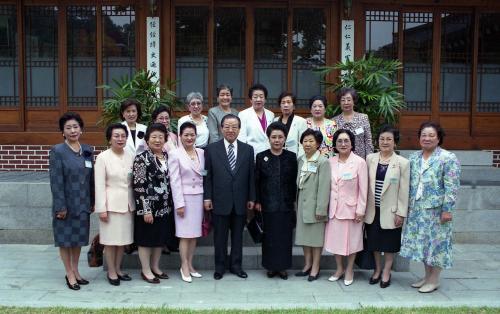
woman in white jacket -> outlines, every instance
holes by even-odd
[[[248,96],[250,99],[252,106],[240,112],[239,117],[241,120],[241,127],[238,139],[239,140],[250,145],[254,148],[254,159],[257,154],[270,148],[270,145],[266,133],[267,126],[273,122],[274,116],[273,112],[264,108],[268,92],[267,88],[261,84],[256,84],[249,88]]]
[[[142,152],[146,149],[146,144],[144,138],[146,132],[147,126],[136,122],[141,118],[142,113],[140,104],[137,100],[131,99],[127,99],[121,103],[120,112],[120,116],[122,120],[122,124],[126,126],[128,135],[126,144],[125,149],[126,152],[134,156]]]

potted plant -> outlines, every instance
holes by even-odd
[[[381,124],[388,123],[393,125],[397,123],[399,112],[406,107],[403,96],[400,92],[401,87],[395,81],[398,70],[402,68],[401,62],[397,60],[387,60],[375,57],[370,54],[358,60],[341,62],[333,66],[325,66],[314,70],[323,76],[323,84],[330,90],[336,92],[345,87],[350,87],[355,89],[358,94],[357,111],[368,115],[373,133],[377,130]],[[326,81],[324,79],[331,71],[338,71],[341,73],[339,82],[334,83]],[[334,106],[330,104],[327,109],[327,114],[330,118],[340,113],[340,106]]]
[[[176,82],[168,81],[166,87],[162,87],[158,81],[152,80],[155,74],[145,70],[138,70],[130,80],[128,76],[124,76],[119,79],[114,79],[115,86],[103,85],[98,87],[110,92],[111,97],[104,100],[103,107],[103,112],[101,118],[97,123],[102,126],[106,126],[112,123],[120,122],[120,107],[122,102],[127,99],[134,99],[140,102],[142,114],[141,118],[138,122],[148,125],[151,120],[151,113],[158,107],[163,105],[173,109],[181,108],[182,104],[177,98],[175,93],[172,89]],[[177,119],[172,118],[171,125],[172,129],[176,131],[176,125]]]

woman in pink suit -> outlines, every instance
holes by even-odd
[[[330,163],[332,176],[329,209],[329,218],[325,232],[325,250],[335,255],[337,270],[328,280],[337,281],[344,275],[344,284],[349,287],[353,282],[354,273],[353,269],[356,253],[363,250],[363,220],[366,208],[368,185],[368,172],[365,160],[353,153],[355,146],[355,135],[347,129],[341,129],[335,132],[333,139],[337,155],[329,159]],[[348,257],[347,268],[343,264],[343,255]]]
[[[199,278],[203,276],[193,268],[192,261],[196,244],[196,238],[200,237],[202,233],[201,229],[203,214],[203,188],[204,162],[204,150],[195,147],[195,143],[197,136],[196,125],[190,122],[185,122],[180,127],[180,131],[179,135],[181,144],[178,148],[170,152],[169,164],[171,183],[174,205],[176,212],[175,217],[176,235],[180,240],[179,249],[181,260],[181,265],[180,272],[182,280],[186,282],[192,282],[192,277]]]

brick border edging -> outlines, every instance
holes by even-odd
[[[0,171],[48,171],[49,165],[49,152],[52,146],[48,145],[0,145]],[[108,148],[104,146],[94,146],[95,156]]]
[[[0,145],[0,171],[48,171],[50,145]],[[493,162],[492,166],[500,168],[500,150],[487,150],[493,152]],[[94,146],[95,156],[96,156],[102,151],[106,150],[107,146]]]

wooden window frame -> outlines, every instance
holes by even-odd
[[[332,64],[338,59],[340,46],[339,49],[334,49],[333,40],[334,36],[341,37],[338,33],[338,17],[339,5],[338,1],[317,0],[307,1],[294,1],[290,0],[282,1],[260,1],[244,2],[208,0],[172,0],[163,2],[161,12],[162,20],[171,21],[162,23],[162,30],[165,26],[168,33],[162,36],[162,48],[166,46],[166,42],[170,44],[170,49],[163,49],[162,58],[170,61],[168,65],[162,64],[162,81],[166,83],[166,79],[175,80],[176,65],[175,44],[175,7],[204,6],[208,7],[209,17],[207,28],[208,52],[207,86],[208,91],[206,107],[211,108],[214,104],[215,83],[214,76],[214,25],[215,9],[221,7],[235,7],[244,9],[246,22],[245,36],[246,40],[245,49],[245,76],[244,89],[241,96],[246,99],[244,107],[249,106],[249,101],[244,90],[248,90],[253,83],[253,79],[255,36],[254,32],[255,18],[254,9],[259,8],[282,8],[287,9],[287,37],[290,42],[292,38],[293,24],[293,10],[297,8],[316,8],[324,10],[326,27],[326,65]],[[286,89],[291,90],[293,82],[293,63],[292,56],[293,50],[292,45],[287,45],[287,58]],[[335,76],[332,72],[327,79],[332,80]],[[334,99],[333,95],[328,91],[329,100]]]
[[[71,1],[45,0],[1,0],[0,5],[16,5],[18,55],[18,84],[19,102],[16,107],[0,108],[0,113],[8,113],[14,120],[17,116],[17,123],[0,125],[0,131],[9,132],[38,131],[51,131],[58,129],[56,125],[51,126],[47,125],[38,127],[34,124],[38,121],[30,121],[30,115],[34,113],[38,116],[45,117],[47,121],[53,120],[53,116],[59,116],[69,110],[75,110],[96,121],[102,111],[103,89],[97,89],[96,93],[97,103],[91,107],[69,106],[67,86],[68,82],[67,49],[67,17],[66,10],[68,6],[94,6],[96,10],[96,82],[97,86],[103,85],[102,51],[103,40],[102,27],[102,5],[130,5],[134,6],[136,23],[135,34],[136,41],[135,46],[135,66],[136,70],[144,68],[146,63],[146,53],[141,48],[142,41],[145,37],[146,28],[145,21],[146,17],[144,1],[136,0],[97,0],[87,1],[83,0]],[[24,23],[25,8],[35,6],[54,6],[58,8],[57,17],[57,26],[58,34],[57,38],[58,68],[57,72],[59,85],[58,92],[59,101],[55,107],[26,107],[26,84],[25,39],[26,33]],[[87,129],[98,130],[97,126],[87,124]]]

